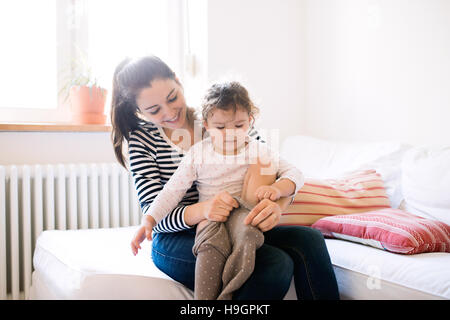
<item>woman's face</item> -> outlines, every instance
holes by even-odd
[[[185,127],[187,109],[182,87],[179,83],[178,79],[156,79],[151,82],[149,87],[142,89],[136,98],[136,102],[139,109],[143,116],[151,122],[162,127],[174,130]]]

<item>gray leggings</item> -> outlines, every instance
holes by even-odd
[[[199,300],[231,300],[233,292],[240,288],[250,276],[254,269],[255,257],[255,252],[264,242],[264,235],[259,229],[250,225],[245,225],[243,221],[251,209],[240,198],[234,197],[239,202],[240,207],[232,211],[227,221],[223,223],[219,222],[210,222],[199,231],[197,232],[193,249],[193,253],[196,257],[194,299]]]

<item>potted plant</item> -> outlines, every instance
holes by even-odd
[[[72,120],[73,123],[82,124],[104,124],[106,120],[106,116],[104,113],[105,105],[107,94],[107,90],[103,88],[99,85],[97,80],[93,75],[92,70],[88,65],[86,57],[80,52],[77,59],[73,61],[70,67],[70,73],[60,93],[65,93],[64,102],[69,101]]]

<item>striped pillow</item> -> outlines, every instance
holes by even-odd
[[[423,218],[398,209],[391,209],[393,208],[363,213],[330,217],[321,219],[312,225],[312,227],[321,231],[324,236],[357,242],[395,253],[408,254],[414,254],[426,252],[450,252],[450,226],[440,221]]]
[[[293,201],[282,214],[279,225],[293,225],[310,226],[319,219],[330,216],[356,213],[370,211],[385,208],[390,208],[390,203],[380,174],[373,170],[366,170],[362,171],[357,171],[339,179],[330,179],[322,180],[306,178],[304,185],[295,196]]]

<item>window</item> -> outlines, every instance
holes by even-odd
[[[112,77],[116,65],[125,57],[156,54],[169,64],[178,74],[182,74],[183,38],[182,0],[48,0],[44,1],[28,0],[1,1],[0,8],[0,39],[2,39],[2,50],[0,54],[0,86],[2,93],[0,97],[0,120],[10,122],[70,122],[69,106],[63,94],[59,94],[71,75],[71,63],[84,56],[99,84],[108,90],[107,109],[110,101]]]

